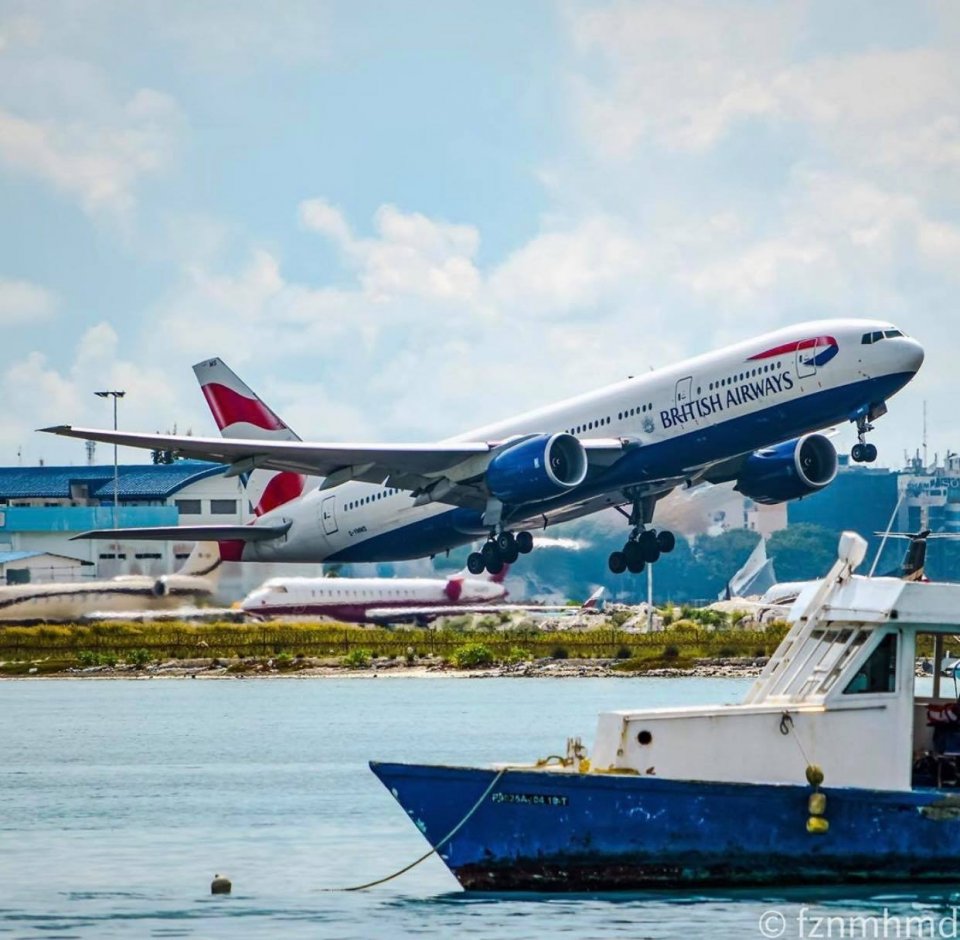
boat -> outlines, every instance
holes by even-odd
[[[939,674],[921,681],[932,685],[932,695],[920,694],[915,675],[918,650],[934,645],[934,662],[941,661],[944,637],[960,631],[960,585],[862,577],[855,573],[866,552],[866,542],[854,533],[842,534],[837,561],[824,579],[805,586],[790,612],[792,626],[740,704],[615,711],[601,714],[591,752],[575,739],[556,757],[526,765],[506,764],[483,767],[371,762],[370,766],[464,888],[479,891],[593,891],[665,888],[880,882],[884,881],[951,882],[960,876],[960,749],[936,741],[929,721],[942,705],[957,701],[953,685],[941,691]]]

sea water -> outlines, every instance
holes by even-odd
[[[0,937],[33,938],[194,937],[201,938],[541,937],[710,938],[859,936],[857,917],[888,917],[877,936],[929,936],[907,932],[909,918],[929,917],[942,937],[957,899],[946,890],[918,891],[906,884],[867,889],[650,892],[606,895],[490,895],[464,893],[435,856],[387,885],[356,893],[336,890],[387,875],[423,854],[428,845],[366,765],[369,759],[470,764],[528,760],[563,751],[568,735],[591,743],[598,711],[621,708],[739,701],[748,684],[739,680],[402,678],[382,676],[347,679],[165,680],[29,680],[0,682]],[[210,896],[210,882],[216,873],[233,880],[231,896]]]

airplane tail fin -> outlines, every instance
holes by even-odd
[[[299,436],[268,406],[218,357],[195,364],[193,368],[203,394],[223,437],[285,441],[300,441]],[[253,512],[258,517],[302,495],[307,477],[293,472],[280,472],[254,469],[246,482],[246,493]]]
[[[210,541],[206,542],[196,542],[193,549],[182,565],[174,574],[181,576],[201,577],[213,580],[219,576],[222,559],[219,542]]]
[[[918,581],[924,579],[924,574],[927,545],[927,539],[930,534],[930,530],[924,530],[911,537],[902,564],[902,579],[909,581]]]
[[[605,590],[604,586],[601,586],[591,594],[581,606],[580,610],[582,611],[602,609],[602,596]]]

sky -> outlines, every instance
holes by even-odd
[[[949,2],[550,2],[374,0],[251,2],[156,0],[0,0],[0,464],[83,464],[85,445],[33,432],[52,423],[111,426],[111,404],[92,392],[123,388],[118,424],[127,430],[216,433],[189,367],[219,354],[305,438],[322,441],[430,441],[792,322],[842,316],[882,317],[920,339],[928,353],[922,372],[891,404],[872,439],[890,467],[920,447],[925,400],[930,454],[960,449],[960,418],[956,404],[960,257],[960,5]],[[121,450],[120,461],[139,462],[143,452]],[[849,427],[836,440],[845,449],[855,440]],[[100,446],[97,462],[112,462],[112,449]]]

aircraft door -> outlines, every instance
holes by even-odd
[[[817,372],[816,359],[817,353],[816,340],[799,343],[796,350],[796,374],[798,378],[804,378],[816,376]]]
[[[336,496],[330,496],[322,499],[320,510],[320,516],[324,531],[326,535],[330,535],[334,534],[338,531],[338,527],[336,517]]]
[[[690,375],[677,381],[675,389],[675,406],[682,411],[683,407],[693,401],[693,378]]]

